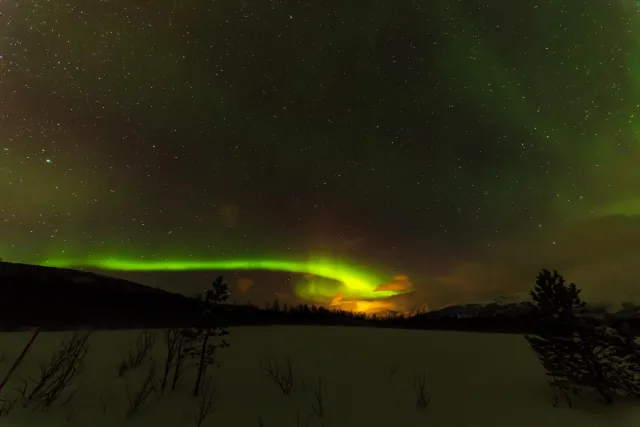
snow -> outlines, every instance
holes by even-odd
[[[215,409],[202,426],[259,427],[260,417],[265,427],[296,427],[296,412],[303,421],[312,414],[314,384],[322,377],[326,412],[321,421],[315,416],[309,425],[326,427],[383,426],[493,427],[522,426],[637,427],[640,423],[640,408],[630,403],[622,403],[607,407],[589,400],[578,401],[573,410],[562,404],[555,408],[551,404],[552,392],[547,385],[543,369],[521,335],[335,327],[276,326],[231,328],[230,346],[219,354],[220,367],[212,369],[217,398]],[[152,396],[139,413],[124,422],[127,399],[125,386],[134,391],[145,375],[144,366],[118,379],[117,370],[118,364],[136,338],[139,331],[95,331],[92,336],[85,369],[80,379],[80,389],[70,409],[52,409],[50,413],[31,412],[18,406],[10,416],[0,418],[2,427],[75,426],[195,426],[196,400],[189,395],[194,373],[189,373],[178,391],[166,393],[162,400]],[[72,336],[70,332],[42,332],[4,392],[5,397],[13,395],[21,377],[34,376],[38,373],[38,361],[50,357],[62,339]],[[282,363],[289,356],[293,362],[294,385],[290,396],[284,396],[262,371],[261,362],[269,358]],[[3,377],[30,337],[30,332],[0,334],[0,352],[7,355],[0,367]],[[413,385],[415,377],[425,373],[427,390],[433,397],[426,410],[416,409]],[[154,354],[159,375],[163,367],[164,348],[160,333]],[[105,416],[100,405],[101,398],[108,402]]]

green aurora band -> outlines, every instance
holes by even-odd
[[[280,271],[318,276],[329,280],[318,280],[314,278],[296,284],[295,289],[297,296],[315,301],[332,299],[339,291],[345,299],[362,299],[369,300],[382,299],[404,293],[399,291],[391,290],[375,290],[378,286],[386,282],[381,275],[366,269],[339,261],[327,259],[316,259],[301,261],[262,259],[237,259],[218,261],[170,260],[159,261],[155,260],[135,260],[112,258],[77,260],[49,259],[41,265],[60,268],[83,267],[114,271],[183,271],[206,270],[257,270]]]

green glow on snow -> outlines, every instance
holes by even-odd
[[[205,270],[257,270],[280,271],[308,274],[326,279],[312,278],[296,285],[295,289],[298,296],[313,300],[331,298],[339,291],[346,298],[373,299],[381,299],[402,293],[388,290],[380,291],[375,290],[377,286],[386,282],[379,274],[339,261],[319,258],[305,261],[299,261],[264,259],[239,259],[216,261],[168,260],[164,261],[146,260],[135,260],[112,258],[76,260],[50,259],[42,264],[46,266],[66,268],[75,267],[85,267],[116,271],[182,271]],[[334,282],[339,282],[338,287]]]

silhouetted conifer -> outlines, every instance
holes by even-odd
[[[223,337],[229,334],[227,327],[223,324],[223,320],[219,306],[225,303],[228,298],[228,285],[224,283],[221,275],[213,281],[211,289],[206,289],[200,325],[194,328],[183,331],[189,344],[187,348],[188,353],[191,357],[196,359],[197,372],[197,376],[193,392],[193,396],[198,396],[201,387],[202,380],[205,376],[207,370],[210,365],[216,363],[214,358],[216,349],[228,347],[229,345]]]
[[[580,290],[572,283],[567,285],[564,278],[554,271],[543,270],[538,276],[534,290],[530,293],[538,328],[538,336],[529,336],[525,337],[538,356],[546,371],[550,384],[558,389],[570,405],[569,391],[578,394],[584,390],[597,392],[606,403],[612,403],[615,397],[623,394],[640,396],[640,347],[635,342],[635,337],[629,332],[624,333],[616,329],[606,326],[597,320],[578,315],[576,311],[584,308],[586,304],[580,299]]]

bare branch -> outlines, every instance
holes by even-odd
[[[323,386],[322,377],[318,377],[317,386],[313,389],[314,401],[312,407],[313,411],[319,419],[322,419],[324,415],[324,406],[323,391],[322,384]]]
[[[201,389],[201,393],[198,400],[198,408],[194,417],[197,427],[201,427],[208,416],[213,412],[215,401],[215,388],[212,380],[210,376],[207,376],[203,381]]]
[[[12,411],[14,408],[16,404],[18,399],[16,398],[12,399],[8,399],[3,397],[0,397],[0,417],[4,416],[8,416]]]
[[[130,418],[136,414],[155,390],[155,363],[152,359],[148,369],[147,374],[140,387],[136,393],[132,395],[127,387],[125,385],[125,389],[127,396],[129,405],[125,414],[125,420]]]
[[[28,382],[22,377],[18,378],[22,384],[20,387],[14,389],[14,391],[18,393],[19,397],[19,399],[24,400],[26,397],[28,389]]]
[[[108,406],[111,399],[111,394],[107,392],[106,396],[105,394],[101,394],[99,398],[100,406],[102,414],[106,414],[108,410]]]
[[[189,354],[188,341],[185,335],[184,330],[180,330],[178,336],[176,345],[174,362],[173,371],[174,369],[171,387],[171,391],[173,391],[181,384],[184,377],[182,371],[188,359]]]
[[[164,369],[160,390],[161,395],[164,393],[170,372],[175,364],[176,354],[179,348],[179,343],[182,337],[182,333],[180,329],[174,328],[163,330],[163,341],[165,345],[166,353]]]
[[[84,359],[88,352],[88,343],[91,333],[76,333],[68,340],[63,341],[59,349],[47,363],[39,362],[40,371],[38,379],[32,380],[34,387],[24,400],[23,406],[26,407],[30,404],[35,403],[34,409],[49,410],[52,406],[67,390],[72,388],[72,384],[75,379],[82,371],[84,367]],[[76,386],[62,402],[62,406],[67,405],[71,400],[77,391],[77,387]],[[19,391],[22,395],[26,395],[27,386],[25,381],[24,387]]]
[[[261,362],[262,368],[270,380],[276,384],[284,395],[289,395],[291,391],[294,382],[294,378],[291,359],[287,356],[284,368],[281,368],[278,363],[269,358]]]
[[[11,376],[24,359],[28,351],[31,347],[35,341],[39,334],[41,330],[37,328],[32,335],[30,339],[7,373],[0,384],[0,393],[8,382]]]
[[[431,400],[431,394],[425,391],[426,381],[426,375],[427,374],[423,373],[415,376],[413,385],[415,394],[416,402],[416,407],[422,410],[427,408]]]

